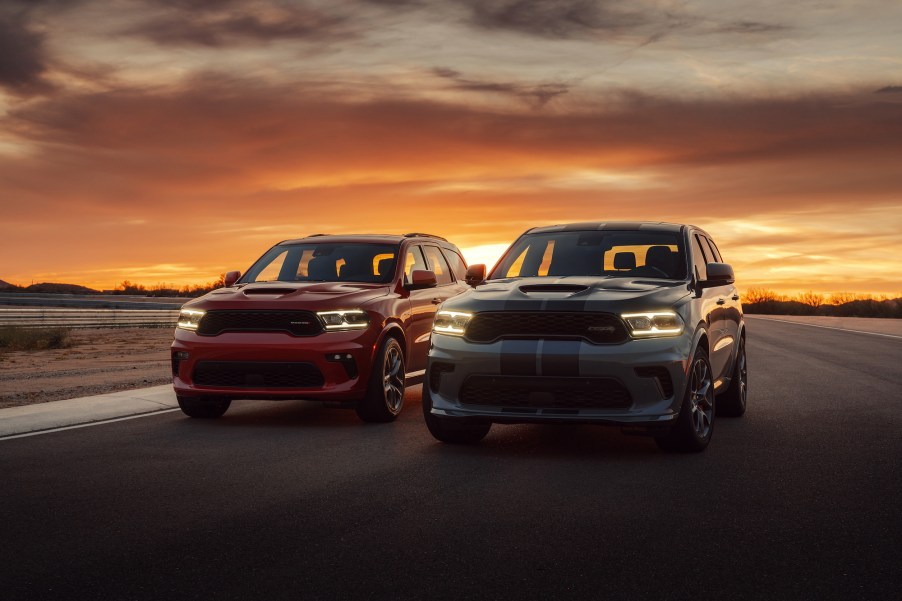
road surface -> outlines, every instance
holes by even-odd
[[[452,447],[434,442],[421,422],[419,388],[409,391],[406,410],[395,425],[364,425],[350,412],[302,403],[238,403],[219,421],[189,420],[175,413],[0,442],[0,594],[5,601],[32,599],[517,599],[895,599],[902,584],[902,517],[902,339],[749,319],[750,408],[744,419],[717,419],[713,443],[703,455],[670,455],[659,452],[652,441],[597,427],[497,426],[479,447]]]

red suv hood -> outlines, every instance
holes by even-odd
[[[295,309],[308,310],[353,309],[375,298],[383,296],[390,292],[390,287],[385,284],[377,284],[330,282],[267,282],[243,285],[215,290],[202,297],[187,303],[183,307],[207,310],[218,309],[239,310],[270,309]]]

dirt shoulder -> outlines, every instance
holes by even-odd
[[[33,351],[0,351],[0,408],[33,404],[164,384],[171,381],[169,346],[174,335],[171,328],[124,328],[120,329],[74,329],[71,334],[73,344],[70,348]]]

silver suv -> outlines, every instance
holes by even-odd
[[[472,289],[445,302],[435,316],[422,407],[429,430],[439,441],[470,444],[485,437],[493,423],[589,423],[615,425],[631,433],[651,434],[663,450],[688,452],[704,450],[712,437],[715,415],[742,415],[747,405],[747,375],[744,320],[732,268],[723,262],[718,248],[708,234],[695,226],[660,223],[582,223],[530,229],[513,243],[486,279],[484,265],[473,265],[467,273]]]

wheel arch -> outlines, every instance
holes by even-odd
[[[408,358],[409,350],[407,343],[407,337],[401,324],[396,321],[388,321],[379,336],[373,350],[373,356],[375,359],[375,354],[385,341],[386,337],[393,337],[399,342],[406,362]]]
[[[710,350],[710,341],[706,326],[700,323],[697,328],[693,338],[693,344],[691,345],[690,354],[686,361],[691,361],[692,356],[693,356],[698,348],[702,347],[710,358],[711,353]]]

